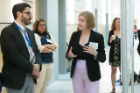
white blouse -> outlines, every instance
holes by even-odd
[[[39,35],[35,33],[34,35],[35,35],[36,42],[38,46],[39,51],[42,52],[42,51],[44,48],[44,47],[41,43],[41,36],[39,36]],[[56,45],[56,47],[57,49],[58,45],[51,34],[50,33],[52,44],[52,45]]]

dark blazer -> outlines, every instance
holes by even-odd
[[[97,53],[98,51],[97,57],[98,58],[94,59],[94,56],[88,53],[86,53],[86,62],[87,66],[88,76],[91,81],[96,81],[100,79],[101,77],[99,62],[99,61],[101,62],[105,62],[106,58],[104,47],[104,40],[102,35],[98,33],[93,31],[94,30],[91,30],[90,39],[89,37],[89,42],[94,42],[98,43],[98,48]],[[77,31],[73,33],[70,40],[67,52],[66,53],[66,58],[69,60],[73,59],[68,57],[68,53],[70,49],[71,45],[73,48],[72,52],[77,55],[78,50],[78,46],[81,34],[81,31]],[[71,70],[71,78],[73,77],[74,73],[77,60],[77,58],[76,56],[73,60]]]
[[[14,22],[12,24],[6,27],[2,30],[1,37],[1,47],[3,55],[3,59],[4,65],[3,64],[2,74],[5,80],[5,87],[11,88],[14,89],[21,89],[23,87],[25,80],[27,72],[28,73],[32,73],[33,69],[33,66],[29,60],[30,60],[29,55],[29,53],[24,39],[23,36],[18,28]],[[41,56],[39,51],[35,40],[34,33],[30,30],[27,27],[26,30],[27,32],[33,47],[33,51],[34,51],[36,57],[36,61],[35,64],[40,64],[41,67],[42,65]],[[36,84],[36,80],[34,78],[34,80]]]
[[[0,74],[0,93],[1,93],[2,89],[3,85],[4,87],[4,82],[5,82],[3,77],[1,73]]]
[[[112,30],[109,32],[108,45],[112,47],[110,47],[110,51],[109,51],[109,62],[113,62],[114,61],[113,58],[115,57],[113,55],[114,54],[114,41],[112,41],[112,43],[109,42],[110,41],[110,37],[113,35],[114,35],[114,30]],[[121,60],[121,52],[120,52],[119,60]],[[119,51],[121,51],[121,48],[119,48],[120,50]],[[122,45],[120,44],[120,46]],[[121,40],[119,39],[121,41]]]
[[[137,49],[139,56],[140,54],[140,30],[138,30],[138,35],[139,43]]]

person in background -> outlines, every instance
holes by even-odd
[[[8,93],[34,93],[34,83],[36,83],[36,79],[40,78],[39,77],[39,71],[41,70],[42,64],[41,59],[41,55],[38,49],[35,39],[34,34],[30,29],[29,29],[25,27],[31,23],[32,16],[31,11],[31,7],[29,4],[25,3],[19,3],[14,5],[12,11],[15,21],[11,24],[3,29],[1,35],[1,47],[3,55],[3,63],[2,76],[4,77],[5,81],[5,85],[7,92]]]
[[[99,93],[99,81],[101,77],[99,62],[105,62],[106,58],[104,47],[104,40],[102,35],[92,30],[93,29],[95,28],[95,19],[92,13],[88,11],[84,11],[80,13],[78,17],[78,29],[81,31],[74,31],[72,35],[69,44],[66,54],[66,58],[70,61],[73,57],[74,58],[72,63],[71,72],[71,76],[73,85],[74,93]]]
[[[52,35],[50,34],[49,33],[47,29],[47,27],[45,21],[43,19],[39,19],[37,20],[36,20],[33,26],[33,31],[35,34],[35,36],[36,42],[41,53],[42,63],[42,71],[40,73],[40,77],[37,81],[38,83],[39,84],[35,85],[35,93],[47,93],[47,86],[51,79],[52,74],[53,70],[53,61],[54,63],[53,56],[53,51],[55,51],[56,50],[58,45],[57,44]]]
[[[119,38],[121,38],[120,31],[120,18],[114,18],[113,22],[112,23],[111,29],[112,29],[109,33],[108,45],[112,47],[110,47],[109,58],[109,65],[111,65],[111,76],[112,86],[113,88],[111,92],[109,93],[115,93],[115,87],[116,75],[117,67],[119,67],[121,73],[121,67],[120,69],[121,63],[121,57],[120,53],[121,55],[120,49],[121,51],[120,47],[120,43],[121,39]]]
[[[135,24],[134,29],[135,40],[137,40],[137,39],[138,33],[137,35],[138,31],[137,26]]]

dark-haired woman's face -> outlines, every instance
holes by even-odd
[[[41,21],[41,23],[40,21],[37,28],[40,33],[43,33],[45,30],[46,29],[45,26],[46,25],[45,22]]]
[[[115,22],[115,27],[116,29],[120,29],[120,20],[118,18]]]

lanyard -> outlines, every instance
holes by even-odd
[[[27,41],[31,47],[32,49],[32,45],[30,40],[26,35],[24,31],[16,24],[20,31],[23,32],[24,35]]]

